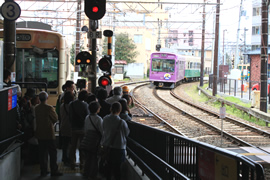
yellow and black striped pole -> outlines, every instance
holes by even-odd
[[[103,33],[104,36],[107,37],[108,37],[108,49],[107,53],[111,58],[112,50],[112,41],[113,31],[109,30],[105,30]]]
[[[107,53],[110,57],[112,53],[112,37],[108,37],[108,49]]]

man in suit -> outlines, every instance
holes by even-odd
[[[53,107],[52,106],[47,104],[48,94],[44,91],[43,91],[39,93],[40,104],[35,107],[36,126],[36,130],[35,135],[38,140],[39,148],[39,158],[40,162],[41,176],[47,176],[48,172],[48,153],[50,157],[50,162],[51,176],[60,176],[64,175],[62,173],[58,171],[57,158],[57,151],[55,142],[55,138],[54,125],[57,122],[58,118],[56,113]]]

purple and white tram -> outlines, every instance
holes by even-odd
[[[150,65],[149,79],[156,87],[165,88],[170,88],[172,89],[176,87],[180,81],[184,79],[185,73],[185,57],[183,56],[172,53],[158,52],[156,52],[151,54]]]

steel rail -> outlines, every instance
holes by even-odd
[[[146,84],[142,84],[137,86],[133,89],[131,90],[130,94],[132,94],[132,97],[134,101],[139,107],[143,107],[144,110],[148,111],[148,113],[152,114],[155,119],[160,123],[162,123],[162,124],[167,126],[169,130],[171,130],[173,132],[186,137],[186,135],[178,130],[173,126],[167,122],[167,121],[163,119],[151,110],[145,106],[134,97],[134,91],[141,87],[150,84],[148,83],[144,83]],[[131,85],[131,84],[132,83],[128,84]]]
[[[215,126],[210,124],[199,118],[194,116],[186,111],[177,107],[173,105],[167,101],[163,99],[157,95],[156,89],[152,90],[154,91],[153,93],[160,101],[169,106],[175,109],[176,110],[181,112],[195,120],[199,123],[210,128],[214,131],[220,133],[222,132],[220,129]],[[224,131],[223,130],[223,135],[226,139],[229,139],[233,142],[235,142],[240,145],[244,146],[248,146],[256,148],[257,147],[249,143],[244,141],[239,138],[228,133]]]
[[[260,134],[264,136],[266,136],[270,138],[270,133],[261,129],[255,127],[248,124],[246,124],[235,119],[230,117],[225,117],[223,120],[227,121],[236,125],[238,125],[242,127],[244,127],[252,131],[258,132]],[[220,114],[216,112],[203,107],[195,104],[187,100],[186,100],[175,94],[174,90],[171,90],[171,95],[177,99],[186,103],[190,105],[191,106],[195,107],[202,110],[207,113],[213,115],[217,117],[219,117]]]

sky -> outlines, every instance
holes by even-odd
[[[233,42],[235,42],[237,37],[237,32],[239,20],[239,13],[241,0],[224,0],[222,5],[221,5],[220,26],[220,31],[223,35],[223,30],[228,30],[226,31],[225,32],[225,37],[226,41]],[[246,44],[250,44],[251,40],[252,24],[252,0],[243,0],[243,4],[242,9],[246,12],[246,16],[242,16],[240,22],[240,29],[239,38],[243,40],[244,32],[244,30],[245,26],[248,30],[246,33]],[[240,39],[239,42],[241,41]]]
[[[237,32],[239,20],[239,9],[241,0],[221,0],[220,15],[220,32],[221,36],[219,37],[223,38],[223,32],[224,30],[225,37],[225,41],[228,42],[236,42]],[[251,39],[251,31],[252,9],[252,0],[243,0],[243,8],[246,12],[246,16],[242,16],[241,18],[240,31],[240,39],[242,39],[243,41],[244,27],[247,27],[248,31],[247,32],[247,44],[249,44]],[[207,5],[206,8],[207,15],[206,18],[206,28],[208,28],[208,32],[214,32],[213,23],[215,19],[215,16],[213,12],[215,11],[216,7],[212,5]],[[202,9],[200,9],[196,12],[198,16],[186,16],[188,17],[192,17],[193,19],[200,20],[202,19],[201,13]],[[159,0],[166,2],[166,1],[173,2],[188,2],[188,0]],[[27,1],[24,2],[20,0],[16,1],[17,0],[14,1],[24,6],[28,6],[27,5]],[[29,4],[30,3],[32,8],[38,7],[41,3],[37,3],[33,5],[33,0],[32,2],[28,2]],[[205,1],[203,0],[195,0],[190,2],[199,2],[201,3]],[[212,3],[216,3],[216,0],[207,0],[207,2]],[[0,0],[0,5],[4,3],[5,1],[4,0]],[[185,16],[186,15],[182,12],[181,16]],[[23,19],[21,18],[17,21],[22,21]],[[175,5],[174,5],[170,5],[168,6],[175,7]],[[66,8],[66,6],[62,6],[61,8]],[[139,0],[142,1],[148,1],[146,0]],[[154,2],[156,0],[150,0]],[[181,5],[182,7],[187,5]],[[25,10],[25,7],[21,8]],[[22,13],[22,15],[24,14],[26,13]]]

